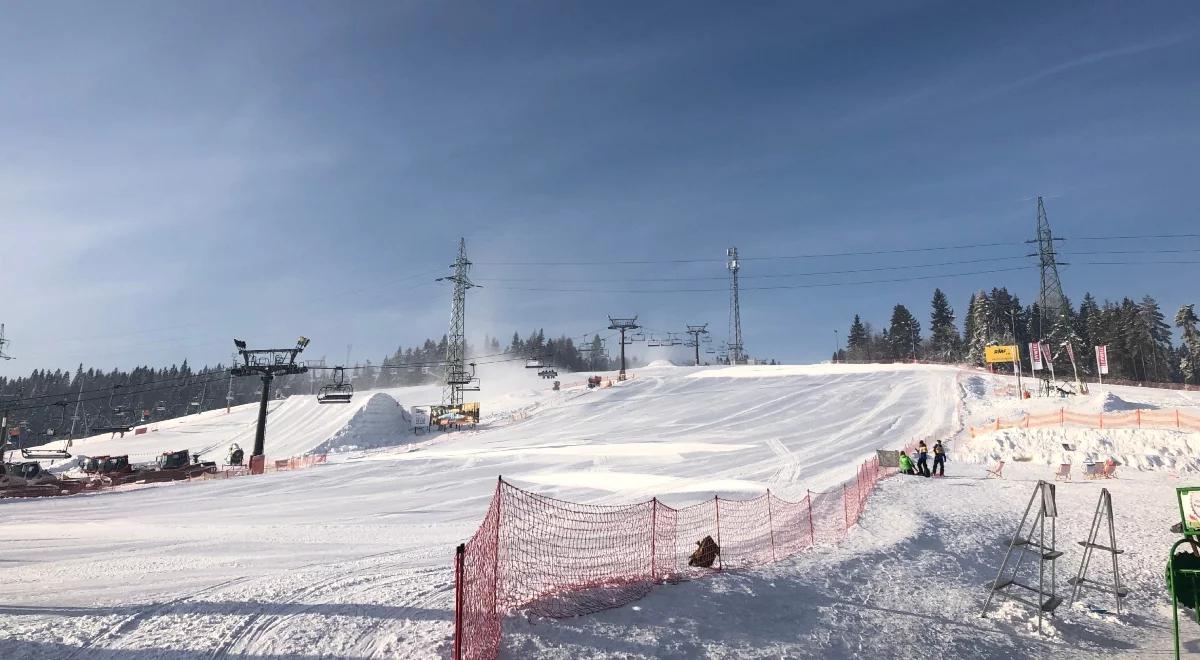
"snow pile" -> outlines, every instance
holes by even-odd
[[[663,359],[656,359],[647,364],[644,368],[657,368],[672,367],[676,366],[671,361]]]
[[[1158,409],[1159,406],[1149,402],[1132,402],[1124,399],[1111,391],[1108,391],[1093,397],[1085,404],[1085,408],[1093,410],[1097,412],[1126,412],[1140,409],[1144,410],[1149,409]]]
[[[382,393],[374,393],[367,401],[342,428],[331,437],[313,449],[312,453],[336,453],[398,445],[414,439],[412,418],[408,411],[389,395]]]

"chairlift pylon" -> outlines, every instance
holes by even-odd
[[[351,403],[354,391],[352,385],[345,382],[344,373],[344,367],[339,366],[334,368],[334,375],[332,381],[323,385],[320,389],[317,395],[317,402],[320,404],[346,404]]]

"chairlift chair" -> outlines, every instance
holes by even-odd
[[[540,369],[544,368],[543,363],[539,360],[535,359],[531,359],[526,362],[525,368],[530,369]]]
[[[557,378],[558,372],[553,369],[547,368],[539,371],[538,375],[545,379],[552,379]]]
[[[320,389],[317,395],[317,402],[320,404],[346,404],[351,403],[354,391],[352,385],[344,381],[344,367],[334,367],[334,377],[332,381],[323,385]]]

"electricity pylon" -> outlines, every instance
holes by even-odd
[[[454,274],[436,280],[453,282],[452,312],[445,357],[445,382],[442,399],[444,406],[457,407],[463,405],[463,391],[479,391],[478,380],[474,375],[474,365],[469,373],[466,368],[465,313],[466,290],[479,286],[469,279],[469,272],[472,262],[468,260],[465,251],[465,238],[460,238],[457,260],[451,265]]]
[[[0,359],[9,360],[14,358],[4,353],[4,348],[9,342],[4,337],[4,329],[5,327],[3,323],[0,323]]]
[[[1037,239],[1026,243],[1038,243],[1038,254],[1028,256],[1038,256],[1040,265],[1039,316],[1038,339],[1050,338],[1052,349],[1059,347],[1063,342],[1069,342],[1072,335],[1069,322],[1070,316],[1066,298],[1063,293],[1058,270],[1058,261],[1054,242],[1063,240],[1053,237],[1044,207],[1043,199],[1040,195],[1037,199]]]

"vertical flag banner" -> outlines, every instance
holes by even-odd
[[[1040,346],[1037,342],[1030,342],[1029,347],[1031,360],[1032,370],[1037,371],[1043,369],[1043,367]]]
[[[1099,346],[1099,345],[1095,347],[1096,357],[1096,361],[1099,373],[1106,376],[1109,372],[1107,353],[1107,345]]]

